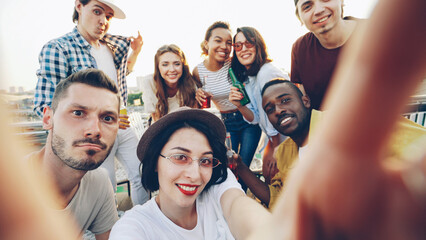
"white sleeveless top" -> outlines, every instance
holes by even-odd
[[[142,88],[143,90],[142,99],[144,103],[144,109],[146,113],[155,113],[158,100],[156,94],[157,91],[154,80],[152,74],[152,77],[148,77],[142,81]],[[179,92],[179,90],[175,95],[175,96],[167,98],[169,112],[173,111],[181,106],[180,99],[178,98]]]
[[[231,60],[229,59],[225,61],[225,62],[222,68],[214,72],[210,71],[205,67],[203,62],[197,65],[198,73],[199,73],[200,81],[204,84],[203,88],[206,87],[208,92],[209,92],[213,95],[212,98],[213,101],[219,111],[226,111],[237,110],[236,106],[232,104],[229,100],[230,87],[232,84],[228,71],[231,65]]]

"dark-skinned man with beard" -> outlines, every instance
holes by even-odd
[[[288,80],[280,79],[273,79],[266,84],[262,90],[262,105],[271,123],[280,133],[289,137],[282,143],[277,148],[275,155],[279,172],[274,176],[269,185],[262,181],[245,165],[237,157],[237,172],[239,176],[247,185],[255,196],[263,203],[271,209],[286,185],[286,180],[291,171],[297,163],[299,159],[303,159],[303,156],[308,148],[308,142],[309,136],[313,134],[315,127],[321,119],[324,113],[311,108],[310,99],[300,91],[298,87]],[[426,134],[425,128],[407,119],[401,117],[397,127],[392,135],[392,139],[387,148],[387,155],[400,159],[399,157],[407,147]]]

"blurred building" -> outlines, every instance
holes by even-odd
[[[15,133],[21,138],[25,145],[29,147],[28,149],[39,148],[44,146],[46,139],[47,135],[47,131],[43,129],[41,119],[38,115],[33,112],[33,105],[34,95],[33,91],[24,92],[22,87],[19,88],[11,88],[12,91],[18,89],[18,93],[0,93],[0,101],[7,106],[6,107],[9,111],[10,126]]]

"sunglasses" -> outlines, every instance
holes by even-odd
[[[199,166],[205,167],[208,168],[212,168],[216,167],[220,164],[221,164],[219,160],[213,157],[192,158],[191,157],[184,154],[173,154],[168,157],[163,156],[165,155],[160,154],[160,156],[170,161],[174,164],[179,165],[188,165],[192,163],[194,161],[198,161]]]
[[[237,51],[241,51],[243,47],[244,44],[246,48],[250,48],[254,47],[254,44],[247,41],[244,42],[237,42],[233,44],[233,46],[236,52]]]

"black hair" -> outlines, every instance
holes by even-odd
[[[222,28],[231,31],[229,23],[222,21],[217,21],[210,25],[206,31],[204,39],[201,43],[202,56],[203,55],[208,56],[208,51],[204,44],[206,40],[208,42],[212,34],[212,31],[217,28]]]
[[[235,43],[236,36],[241,32],[245,37],[247,41],[253,44],[256,49],[256,55],[254,61],[251,65],[250,69],[247,70],[239,61],[237,57],[235,47],[233,50],[233,55],[232,59],[231,66],[237,78],[240,82],[244,82],[247,80],[247,76],[256,76],[260,69],[264,64],[273,61],[269,57],[264,39],[256,29],[252,27],[239,27],[232,41]]]
[[[263,98],[264,93],[268,87],[278,84],[284,83],[285,84],[289,85],[299,96],[300,97],[304,96],[303,95],[303,94],[299,88],[293,83],[290,81],[283,78],[274,78],[265,84],[261,91],[261,95]]]
[[[227,166],[226,147],[223,142],[214,131],[214,129],[209,128],[206,124],[198,121],[190,120],[186,120],[184,121],[179,121],[172,124],[159,134],[153,138],[151,142],[156,144],[150,144],[150,150],[146,151],[145,158],[139,160],[143,163],[142,170],[142,183],[145,189],[149,191],[155,191],[159,189],[158,173],[156,171],[159,157],[164,146],[169,140],[173,133],[182,128],[192,128],[203,134],[207,139],[213,152],[213,156],[219,160],[221,164],[212,169],[212,175],[210,180],[206,185],[203,191],[208,190],[210,186],[224,182],[227,177]]]

